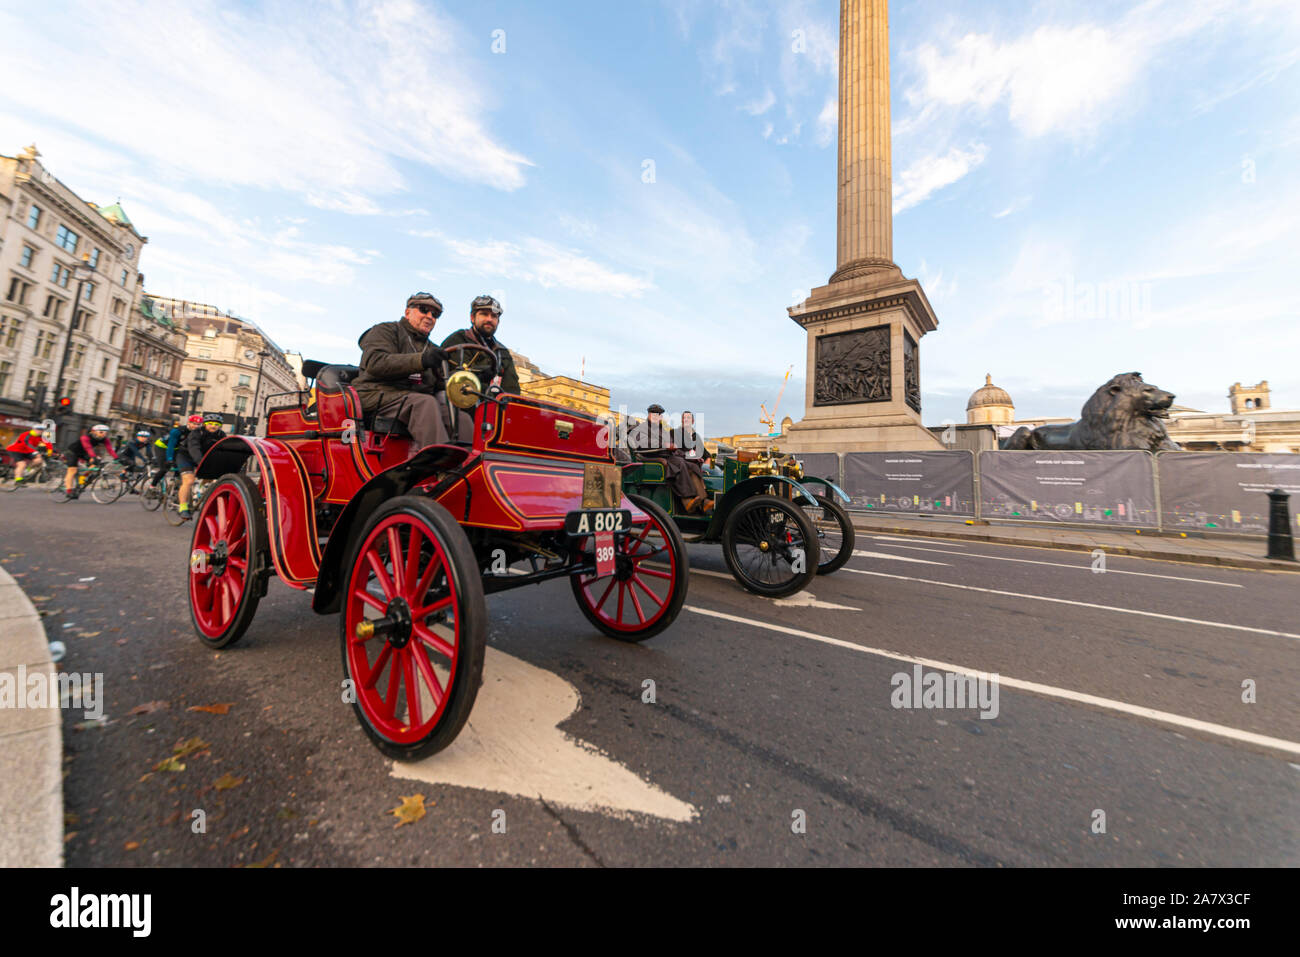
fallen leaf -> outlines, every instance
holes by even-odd
[[[186,765],[178,760],[177,756],[171,756],[161,761],[154,766],[153,770],[157,771],[180,772],[185,770]]]
[[[130,841],[125,843],[124,850],[128,851],[132,851],[137,849],[141,846],[141,842],[135,841]]]
[[[91,587],[89,585],[81,584],[69,584],[64,587],[71,590],[87,590]]]
[[[99,631],[82,631],[77,633],[79,637],[93,637],[97,636],[102,633]]]
[[[168,709],[169,703],[165,701],[153,701],[136,706],[128,711],[128,715],[139,715],[152,713],[156,711]]]
[[[101,729],[109,722],[105,716],[97,719],[92,719],[74,724],[74,731],[82,731],[94,729]]]
[[[116,639],[115,644],[119,646],[125,645],[130,640],[126,638]]]
[[[30,596],[32,601],[35,602],[47,601],[51,600],[53,596]]]
[[[184,757],[199,751],[210,747],[210,744],[197,737],[192,738],[179,742],[174,746],[173,753],[175,757]]]
[[[250,828],[249,826],[245,826],[230,835],[227,839],[226,843],[228,844],[249,833]]]
[[[247,779],[244,777],[237,778],[228,772],[214,782],[214,787],[218,790],[225,790],[234,788],[243,783]]]
[[[269,866],[274,862],[278,855],[279,851],[278,848],[269,855],[266,858],[259,862],[247,865],[248,868],[253,869],[265,868]]]
[[[294,810],[283,806],[276,814],[276,818],[280,820],[286,820],[296,818],[299,814]]]
[[[410,824],[424,817],[426,813],[425,804],[425,796],[421,794],[409,796],[399,796],[402,804],[388,812],[398,818],[398,822],[394,827],[399,827],[405,824]]]
[[[78,831],[71,831],[66,833],[65,832],[64,841],[66,843],[69,841],[79,833]]]
[[[222,715],[226,714],[234,704],[234,702],[227,702],[208,705],[192,706],[185,710],[192,712],[201,712],[212,713]]]

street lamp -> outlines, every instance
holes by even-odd
[[[256,354],[260,357],[259,362],[257,376],[255,383],[252,410],[256,419],[257,407],[257,400],[259,395],[265,358],[273,354],[270,350],[264,349]],[[252,350],[246,350],[245,357],[250,360],[253,356]]]
[[[84,284],[95,276],[95,267],[89,263],[90,253],[84,253],[81,262],[74,270],[74,277],[78,280],[76,294],[69,321],[68,333],[63,346],[56,383],[55,398],[59,401],[57,427],[61,430],[68,415],[74,414],[70,403],[66,414],[60,401],[64,394],[64,377],[78,310],[83,299]]]

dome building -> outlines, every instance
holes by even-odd
[[[986,374],[985,385],[976,390],[971,396],[967,405],[967,424],[1009,425],[1014,421],[1015,413],[1013,401],[1006,391],[992,383],[990,374]]]

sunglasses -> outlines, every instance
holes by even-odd
[[[440,311],[436,309],[436,307],[424,305],[416,305],[415,308],[417,308],[419,312],[425,315],[432,315],[436,318],[440,315]]]

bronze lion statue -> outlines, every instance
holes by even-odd
[[[1080,420],[1067,425],[1046,425],[1033,429],[1023,427],[1001,442],[1000,447],[1007,450],[1177,450],[1181,447],[1169,437],[1163,423],[1176,396],[1144,382],[1139,372],[1116,375],[1096,391],[1083,407]]]

